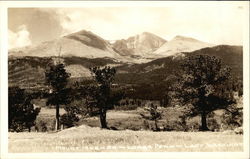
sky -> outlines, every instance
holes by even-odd
[[[84,30],[90,31],[107,40],[111,40],[126,39],[131,36],[145,32],[149,32],[159,36],[167,40],[170,40],[176,36],[179,35],[191,37],[205,42],[217,44],[242,45],[243,37],[244,13],[246,5],[240,4],[229,5],[195,6],[187,7],[183,5],[167,7],[96,7],[74,8],[8,8],[8,18],[9,48],[23,47],[30,45],[36,45],[44,41],[52,40],[77,31]]]

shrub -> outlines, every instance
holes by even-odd
[[[55,129],[55,122],[56,122],[54,118],[42,117],[38,117],[35,122],[35,130],[39,132],[43,132],[54,131]]]
[[[162,111],[161,113],[157,108],[158,108],[156,104],[155,106],[152,102],[149,107],[146,107],[144,108],[147,113],[146,114],[140,113],[141,117],[147,120],[149,120],[154,121],[155,129],[153,130],[158,131],[160,130],[158,126],[158,120],[161,119],[162,115]]]
[[[146,130],[150,130],[150,125],[148,121],[146,120],[144,120],[143,123],[143,129]]]
[[[220,128],[220,124],[218,124],[217,120],[213,118],[209,118],[208,121],[208,128],[213,131],[221,129]]]
[[[188,131],[198,131],[200,126],[201,125],[197,122],[190,122],[188,125]]]
[[[32,96],[31,94],[26,93],[24,89],[20,89],[19,87],[9,87],[9,107],[8,111],[9,123],[9,131],[15,131],[17,132],[24,131],[24,129],[29,129],[27,130],[31,131],[31,127],[35,125],[35,122],[36,118],[40,111],[40,108],[34,108],[33,104],[31,104]]]
[[[83,116],[81,117],[88,115],[88,107],[84,105],[83,105],[81,100],[75,100],[73,101],[68,105],[65,105],[64,108],[66,112],[65,114],[64,114],[60,117],[61,123],[63,126],[67,128],[72,127],[77,125],[76,123],[81,119],[77,116]]]
[[[39,132],[46,132],[48,130],[47,125],[47,123],[45,121],[39,120],[39,122],[37,122],[35,126],[35,130]]]
[[[186,125],[186,124],[183,123],[182,119],[178,120],[166,120],[166,123],[164,125],[164,130],[167,131],[187,131],[188,129]]]
[[[224,126],[224,129],[230,129],[232,130],[238,127],[241,127],[243,123],[243,114],[242,110],[235,110],[234,112],[230,112],[226,111],[223,113],[222,118],[223,119],[222,122]]]
[[[79,121],[79,117],[75,114],[70,112],[67,113],[62,115],[61,118],[61,123],[68,128],[71,127],[75,126],[77,124],[75,123]]]

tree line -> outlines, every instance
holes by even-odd
[[[9,87],[9,131],[22,131],[27,128],[30,132],[31,127],[35,125],[35,120],[41,108],[36,108],[31,104],[31,100],[40,96],[47,98],[47,105],[54,105],[56,110],[56,124],[55,129],[59,131],[61,123],[69,127],[73,126],[79,119],[79,114],[84,116],[89,115],[99,115],[101,128],[109,129],[106,119],[106,115],[108,110],[112,109],[125,97],[137,98],[142,99],[141,94],[147,93],[149,101],[151,93],[153,95],[160,90],[163,98],[160,99],[163,105],[168,105],[170,100],[188,109],[184,116],[191,117],[199,115],[201,119],[200,131],[205,131],[209,130],[207,126],[207,116],[215,110],[222,109],[235,114],[240,111],[234,107],[234,113],[231,108],[236,102],[233,92],[239,89],[238,83],[232,82],[231,69],[226,66],[224,67],[221,60],[213,56],[203,55],[195,55],[185,59],[181,65],[181,69],[175,73],[174,81],[162,88],[156,85],[150,85],[135,89],[130,93],[124,88],[112,88],[117,70],[108,66],[102,67],[94,67],[90,68],[94,82],[88,84],[84,84],[77,82],[70,86],[68,84],[70,74],[66,72],[65,65],[61,63],[55,64],[51,64],[45,71],[46,82],[50,90],[42,93],[28,93],[24,90],[17,87]],[[159,112],[156,105],[152,104],[147,109],[149,116],[141,114],[144,119],[153,120],[158,131],[157,121],[161,118],[161,112]],[[63,105],[66,113],[60,117],[60,109]],[[146,91],[148,87],[153,92]],[[79,104],[83,103],[84,107],[80,107]]]

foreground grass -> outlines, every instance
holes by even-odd
[[[118,152],[122,151],[126,152],[131,151],[135,152],[137,151],[141,152],[149,151],[153,152],[156,151],[160,152],[164,151],[168,152],[175,151],[198,151],[202,152],[223,151],[227,152],[230,151],[243,151],[243,136],[241,135],[224,134],[220,132],[163,132],[141,131],[133,131],[127,130],[121,131],[103,130],[99,128],[94,128],[82,125],[82,126],[72,128],[63,130],[63,131],[51,133],[37,133],[33,132],[29,133],[28,132],[18,133],[9,133],[9,152],[110,152]]]

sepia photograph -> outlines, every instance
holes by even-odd
[[[236,159],[249,157],[249,123],[249,84],[249,30],[245,31],[249,25],[249,1],[229,2],[163,2],[112,2],[104,1],[99,3],[95,2],[84,2],[72,3],[66,2],[48,3],[15,4],[9,2],[2,6],[1,13],[4,18],[5,24],[1,23],[2,33],[7,36],[1,43],[5,40],[5,47],[1,47],[1,143],[2,149],[1,156],[8,158],[8,154],[14,154],[18,158],[17,154],[33,154],[28,158],[36,158],[36,154],[45,154],[52,157],[55,153],[63,156],[63,153],[76,154],[80,153],[79,157],[86,153],[95,154],[102,152],[123,152],[125,156],[118,155],[117,157],[137,158],[125,153],[135,152],[146,158],[163,158],[171,152],[193,152],[196,157],[209,157],[199,152],[214,153],[239,153],[239,155],[227,155]],[[153,155],[147,156],[145,152],[156,152],[164,155]],[[189,157],[184,155],[179,157]]]

